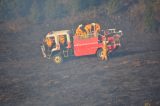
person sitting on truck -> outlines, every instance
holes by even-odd
[[[101,28],[99,24],[97,23],[92,23],[93,28],[94,36],[98,36],[97,35],[100,31]]]
[[[76,28],[76,32],[75,35],[79,37],[85,37],[86,33],[87,32],[85,32],[81,29],[83,25],[81,25],[83,24],[79,25],[77,29]]]
[[[86,24],[84,28],[88,36],[89,33],[90,34],[91,34],[92,24],[87,24],[87,26]]]
[[[46,37],[44,41],[47,45],[50,49],[51,48],[54,40],[53,36],[52,38],[48,37]]]
[[[55,46],[54,37],[45,37],[43,43],[45,47],[45,52],[47,56],[50,55],[52,48]]]

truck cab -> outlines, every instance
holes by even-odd
[[[56,61],[57,60],[60,62],[63,60],[58,60],[58,59],[63,58],[59,56],[62,56],[64,51],[70,49],[71,49],[71,31],[69,30],[62,30],[60,31],[53,31],[49,33],[44,37],[43,42],[41,46],[41,50],[42,50],[43,57],[50,59],[52,59],[50,58],[57,59],[55,60],[53,61]]]

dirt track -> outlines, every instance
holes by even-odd
[[[56,65],[49,61],[42,58],[41,55],[39,45],[41,40],[42,34],[34,32],[33,30],[28,30],[22,33],[10,33],[1,31],[0,50],[0,103],[1,106],[67,106],[140,106],[147,105],[148,102],[154,106],[160,106],[160,51],[159,44],[160,38],[158,37],[152,40],[150,38],[139,39],[139,41],[134,40],[134,37],[125,36],[123,40],[122,48],[121,48],[110,55],[110,60],[106,62],[101,62],[97,60],[95,56],[89,56],[77,58],[73,58],[68,60],[61,65]],[[152,43],[147,43],[148,41],[152,41]],[[41,34],[40,37],[37,36]],[[130,33],[128,32],[126,35]]]

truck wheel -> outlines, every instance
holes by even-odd
[[[105,61],[103,60],[102,60],[103,52],[102,48],[101,50],[100,48],[97,52],[97,56],[98,60]]]
[[[63,56],[62,58],[61,54],[56,54],[58,55],[53,56],[53,59],[54,63],[59,64],[61,64],[63,61]]]
[[[99,49],[97,52],[97,56],[98,60],[102,60],[103,52],[102,54],[102,49]]]

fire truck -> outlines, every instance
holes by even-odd
[[[106,40],[107,50],[107,55],[106,53],[107,57],[111,52],[119,47],[120,47],[120,39],[122,35],[122,31],[120,30],[117,31],[116,29],[107,29],[102,31],[100,32],[102,33],[97,33],[95,36],[94,32],[86,35],[88,36],[82,37],[75,36],[73,32],[70,30],[66,30],[54,31],[50,32],[44,37],[43,42],[41,45],[41,50],[44,58],[51,59],[52,59],[54,63],[59,64],[65,61],[63,60],[72,56],[76,56],[77,57],[91,55],[96,55],[98,60],[102,60],[103,52],[103,41]],[[47,43],[48,41],[48,45]]]

